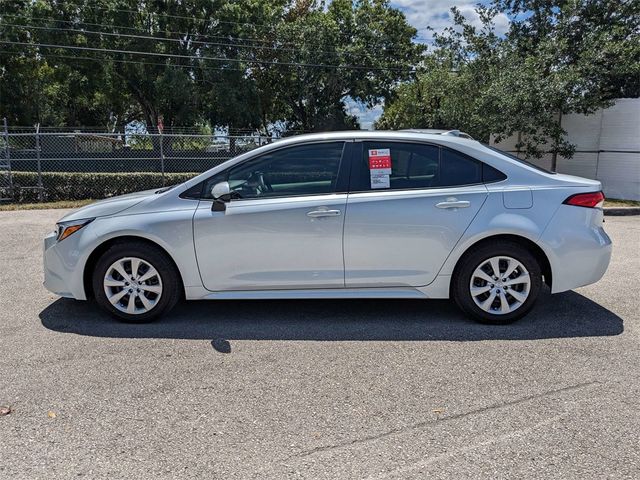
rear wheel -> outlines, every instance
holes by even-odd
[[[118,243],[109,248],[99,259],[93,274],[93,289],[96,300],[103,308],[124,321],[136,323],[148,322],[157,318],[171,309],[179,299],[180,285],[179,276],[172,262],[161,249],[145,243]]]
[[[534,305],[540,291],[542,283],[541,269],[535,257],[525,248],[517,243],[505,241],[501,241],[493,244],[486,244],[467,254],[462,258],[453,278],[453,297],[457,304],[466,314],[483,323],[500,324],[510,323],[526,315]]]

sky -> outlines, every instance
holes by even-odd
[[[402,11],[405,15],[409,23],[415,27],[418,31],[418,41],[428,43],[432,40],[432,33],[427,30],[429,26],[439,33],[451,24],[451,15],[450,10],[453,6],[457,7],[465,18],[473,25],[480,26],[480,19],[475,11],[475,7],[478,3],[485,4],[491,3],[487,0],[392,0],[391,4]],[[509,20],[505,14],[499,14],[494,20],[497,33],[505,33],[508,28]]]
[[[403,12],[409,23],[418,30],[417,41],[426,44],[431,43],[433,33],[426,29],[430,26],[438,33],[451,25],[451,7],[456,6],[469,22],[480,27],[480,22],[474,6],[479,3],[488,4],[489,0],[392,0],[391,4]],[[371,129],[374,121],[382,114],[382,105],[369,109],[354,102],[348,102],[347,106],[349,113],[358,117],[362,129]],[[506,15],[500,14],[494,20],[496,33],[502,34],[508,30],[509,20]]]

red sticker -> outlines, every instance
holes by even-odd
[[[369,155],[369,167],[371,170],[386,169],[391,169],[392,167],[391,157],[390,153],[390,149],[373,149],[368,151]]]

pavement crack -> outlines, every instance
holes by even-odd
[[[490,405],[466,412],[461,413],[436,419],[432,419],[406,426],[396,428],[374,435],[366,436],[343,442],[313,448],[287,457],[283,462],[284,463],[297,458],[304,458],[315,454],[360,444],[385,438],[408,431],[423,428],[435,424],[463,418],[470,416],[484,413],[492,410],[515,406],[534,400],[551,395],[569,392],[586,388],[601,383],[600,381],[591,381],[550,390],[540,393],[505,402]]]
[[[454,457],[481,447],[504,441],[518,436],[532,432],[541,427],[553,424],[565,415],[561,414],[549,418],[528,427],[517,429],[507,433],[499,435],[491,436],[483,440],[475,442],[469,445],[426,459],[414,462],[387,472],[371,475],[365,478],[365,480],[379,480],[404,474],[405,475],[413,471],[438,462],[445,459]]]

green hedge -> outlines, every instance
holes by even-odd
[[[163,179],[160,173],[139,172],[113,173],[46,172],[42,174],[42,181],[44,189],[43,200],[48,201],[100,199],[143,190],[162,187]],[[13,200],[20,203],[35,202],[39,201],[38,189],[23,188],[38,186],[38,176],[36,172],[30,172],[12,171],[14,189],[13,194]],[[164,185],[169,185],[181,183],[197,175],[197,173],[165,173]],[[9,192],[3,192],[0,187],[0,197],[10,197]]]

